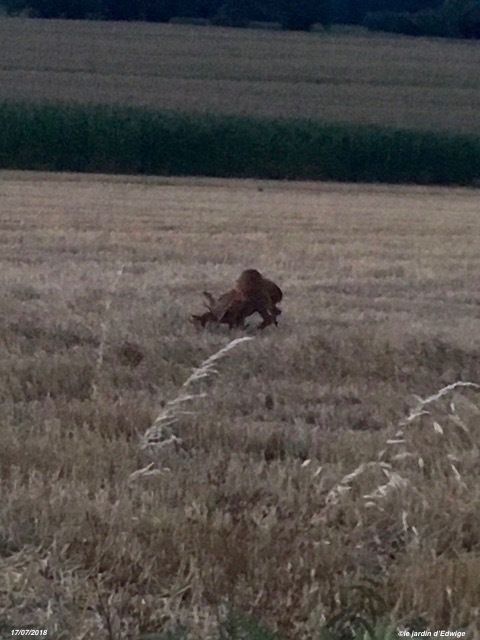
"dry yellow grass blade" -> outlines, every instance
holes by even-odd
[[[143,434],[141,444],[142,448],[153,447],[157,449],[172,445],[179,445],[183,442],[176,432],[171,429],[171,425],[176,424],[181,415],[194,415],[193,411],[185,411],[181,406],[194,400],[204,398],[208,395],[204,393],[192,394],[184,391],[186,388],[219,373],[215,367],[219,361],[240,344],[254,339],[252,337],[244,336],[230,341],[223,347],[210,356],[197,366],[182,385],[178,394],[166,403],[165,407],[157,416],[151,427]]]

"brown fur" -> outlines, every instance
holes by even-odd
[[[277,318],[282,312],[275,306],[283,299],[283,292],[274,282],[265,278],[256,269],[249,269],[242,272],[234,288],[216,299],[209,292],[204,292],[207,302],[208,312],[201,315],[193,315],[191,320],[203,327],[210,322],[224,323],[229,325],[229,328],[236,327],[244,328],[245,319],[257,311],[262,317],[263,321],[259,328],[263,329],[271,324],[277,325]]]

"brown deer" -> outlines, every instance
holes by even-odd
[[[245,328],[245,319],[256,312],[261,314],[263,321],[259,329],[263,329],[271,324],[278,325],[277,318],[282,312],[276,305],[283,299],[283,292],[274,282],[265,278],[256,269],[248,269],[243,271],[236,283],[234,288],[216,299],[208,292],[204,292],[208,311],[200,315],[192,315],[192,321],[204,327],[210,322],[223,323],[228,324],[229,328],[238,327]]]

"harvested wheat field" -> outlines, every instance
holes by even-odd
[[[454,382],[480,382],[480,222],[476,190],[193,179],[132,178],[3,172],[0,196],[0,349],[0,618],[4,632],[23,625],[49,629],[49,637],[59,639],[132,639],[178,626],[173,638],[211,639],[226,609],[247,614],[285,640],[316,640],[326,623],[361,617],[372,625],[413,624],[420,628],[478,631],[480,592],[480,485],[479,480],[480,400],[475,387],[455,385],[435,399],[428,397]],[[278,328],[229,332],[224,326],[198,332],[188,321],[189,313],[201,310],[202,289],[218,294],[227,289],[243,268],[254,266],[280,284],[285,294]],[[216,372],[182,386],[203,360],[230,344],[230,349],[213,364]],[[158,443],[148,445],[142,437],[161,415],[165,427]],[[253,339],[229,344],[244,335]]]
[[[41,103],[55,101],[143,106],[160,110],[170,109],[190,112],[316,119],[325,122],[342,122],[460,133],[480,133],[480,87],[480,49],[476,42],[373,34],[359,31],[354,34],[281,32],[145,23],[121,23],[98,21],[8,19],[0,19],[0,40],[2,44],[2,63],[0,67],[0,99]]]

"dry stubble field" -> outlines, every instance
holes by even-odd
[[[0,194],[1,292],[0,303],[0,492],[0,616],[5,630],[22,625],[49,628],[53,638],[132,638],[182,621],[202,640],[213,630],[222,603],[251,614],[290,640],[313,639],[324,621],[341,610],[444,628],[478,628],[480,530],[478,466],[479,412],[474,390],[459,389],[429,406],[432,414],[412,419],[398,434],[398,425],[418,403],[413,394],[424,397],[457,380],[480,382],[480,297],[477,280],[480,258],[479,194],[476,190],[146,178],[2,173]],[[193,368],[236,336],[223,328],[199,333],[187,322],[188,313],[201,308],[200,291],[222,292],[246,266],[255,266],[280,283],[286,293],[280,325],[236,346],[218,365],[219,375],[194,384],[189,391],[208,394],[191,402],[175,427],[183,447],[141,450],[139,439],[168,400],[176,397]],[[125,339],[138,342],[146,357],[137,367],[121,355]],[[150,465],[155,474],[131,474]]]
[[[12,19],[0,19],[0,40],[2,44],[2,60],[0,66],[0,99],[36,102],[56,101],[129,105],[174,110],[262,116],[311,118],[325,122],[343,122],[469,133],[480,133],[480,49],[477,43],[444,39],[399,37],[382,34],[294,33],[139,23]]]

